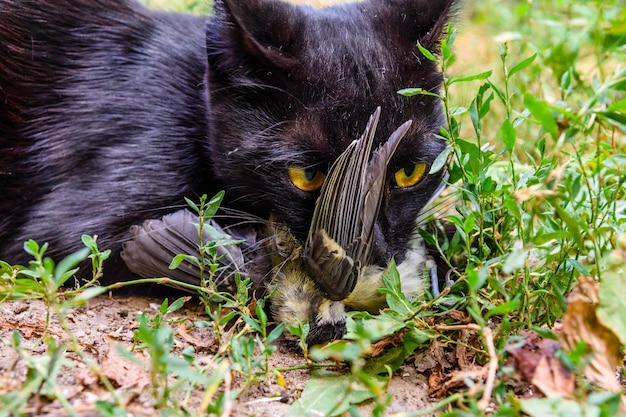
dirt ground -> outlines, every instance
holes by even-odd
[[[73,310],[68,316],[68,322],[82,349],[111,382],[124,400],[126,409],[135,415],[150,416],[157,414],[148,395],[150,388],[150,376],[147,370],[123,358],[115,347],[116,343],[130,349],[133,342],[133,331],[137,328],[136,316],[143,311],[152,316],[156,314],[162,300],[154,298],[119,296],[103,296],[92,299],[86,306]],[[6,343],[0,343],[0,394],[19,389],[26,377],[26,366],[15,351],[6,345],[15,329],[21,333],[23,347],[31,347],[44,333],[46,315],[43,302],[36,300],[23,301],[4,302],[0,304],[0,338]],[[296,400],[311,375],[308,369],[282,372],[285,379],[282,387],[273,378],[268,382],[254,384],[238,397],[232,408],[231,416],[282,416],[287,414],[292,403]],[[70,365],[63,368],[58,380],[62,391],[79,416],[98,415],[94,409],[96,401],[110,399],[111,395],[101,384],[97,377],[75,353],[65,352],[63,357]],[[428,378],[417,369],[424,366],[411,358],[394,375],[388,388],[394,399],[387,412],[415,411],[432,405],[436,400],[428,397]],[[213,348],[210,344],[212,337],[207,329],[195,329],[188,332],[183,323],[176,329],[175,348],[178,352],[190,345],[194,347],[196,360],[210,362]],[[270,366],[276,368],[294,367],[305,363],[301,353],[292,350],[284,342],[278,344],[278,349],[271,357]],[[57,399],[51,402],[36,398],[30,401],[29,416],[54,416],[67,414]],[[168,316],[170,319],[184,317],[192,321],[205,319],[192,300],[182,309]],[[48,333],[58,340],[67,341],[67,335],[54,318]],[[200,400],[192,395],[188,401],[193,410]],[[43,353],[45,348],[39,345],[30,353],[34,356]],[[368,404],[364,404],[363,412],[367,415]],[[235,389],[239,382],[235,379],[232,383]]]

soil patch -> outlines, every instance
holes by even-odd
[[[158,411],[150,393],[152,388],[149,371],[142,365],[130,361],[120,353],[120,347],[130,350],[133,346],[133,332],[138,328],[136,318],[142,311],[153,317],[158,311],[162,299],[131,296],[102,296],[91,299],[86,306],[74,309],[67,317],[69,332],[63,329],[55,317],[51,317],[47,333],[58,342],[71,343],[68,334],[74,335],[83,353],[83,357],[69,351],[62,352],[59,358],[65,361],[57,380],[59,389],[79,416],[99,415],[95,410],[97,400],[110,400],[113,394],[104,388],[96,372],[103,373],[115,388],[115,392],[123,401],[126,410],[136,415],[147,416],[157,415]],[[27,377],[27,366],[23,358],[9,344],[16,330],[21,336],[21,345],[32,358],[50,356],[40,339],[46,330],[46,308],[41,300],[22,300],[0,303],[0,379],[0,394],[20,389]],[[280,372],[285,381],[277,381],[275,377],[249,386],[234,402],[230,416],[282,416],[287,414],[291,405],[298,397],[311,375],[308,369]],[[389,385],[393,401],[387,412],[415,411],[427,407],[436,401],[428,396],[428,379],[410,359],[394,375]],[[188,323],[206,319],[196,302],[191,300],[180,310],[167,316],[171,319],[180,319],[181,323],[172,325],[176,331],[174,343],[176,353],[190,346],[194,348],[196,361],[210,363],[215,350],[211,343],[214,338],[209,329],[189,328]],[[283,369],[301,366],[306,363],[301,353],[290,348],[285,341],[280,341],[270,360],[270,367]],[[29,400],[29,415],[46,416],[66,415],[60,401],[47,399],[43,396]],[[203,390],[191,393],[185,401],[194,410],[202,399]],[[142,361],[149,361],[148,355],[140,352],[134,355]],[[234,377],[231,388],[239,388],[243,382]],[[362,410],[367,415],[367,402]]]

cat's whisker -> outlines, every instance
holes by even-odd
[[[437,199],[434,203],[422,210],[418,216],[416,220],[416,224],[422,224],[430,219],[430,218],[435,217],[441,218],[453,208],[458,200],[457,197],[451,194],[448,194]]]

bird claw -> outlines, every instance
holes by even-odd
[[[339,301],[344,299],[351,293],[355,286],[358,276],[353,259],[347,255],[344,249],[321,228],[315,233],[307,244],[303,256],[304,262],[311,278],[326,294],[329,299],[335,301]]]

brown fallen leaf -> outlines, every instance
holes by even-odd
[[[535,332],[523,332],[520,334],[526,337],[523,345],[516,347],[508,347],[507,350],[514,363],[515,368],[522,377],[522,379],[536,386],[542,393],[548,397],[557,396],[569,397],[573,394],[575,387],[575,376],[554,356],[559,347],[559,343],[553,340],[543,339]]]
[[[66,335],[62,332],[50,327],[46,327],[44,319],[40,319],[36,324],[20,323],[19,321],[7,320],[0,322],[0,331],[5,332],[11,332],[18,329],[24,339],[40,338],[43,334],[47,334],[58,337],[60,339],[64,339]]]
[[[101,367],[102,373],[118,387],[124,389],[137,387],[142,388],[150,384],[150,377],[147,371],[143,368],[130,362],[120,355],[113,344],[109,343],[107,351],[102,357],[101,362]],[[138,351],[136,351],[134,357],[145,356]]]
[[[447,316],[459,322],[459,324],[467,324],[471,322],[471,318],[467,312],[456,310],[452,310],[448,312],[447,311]]]
[[[445,396],[445,392],[442,388],[443,386],[442,382],[444,379],[444,373],[442,368],[440,365],[436,365],[431,371],[428,376],[428,386],[429,384],[428,392],[430,397],[440,398]]]
[[[448,392],[453,389],[465,387],[467,381],[471,381],[478,385],[482,385],[487,378],[489,371],[487,366],[482,366],[474,365],[458,371],[453,371],[450,378],[444,383],[443,390],[444,392]]]
[[[188,344],[192,346],[197,349],[209,349],[218,345],[216,342],[215,337],[206,340],[202,340],[192,335],[187,329],[187,323],[183,322],[179,324],[177,330],[178,336]]]
[[[441,386],[434,387],[433,378],[429,378],[429,395],[441,397],[451,389],[467,385],[466,382],[470,380],[474,382],[473,388],[469,389],[470,395],[475,395],[484,385],[483,394],[477,405],[483,410],[490,406],[498,364],[498,360],[493,340],[493,334],[490,327],[482,328],[475,324],[463,324],[461,325],[438,325],[434,328],[440,331],[461,331],[461,337],[456,339],[466,343],[474,336],[468,336],[470,331],[480,333],[489,356],[489,360],[485,366],[474,365],[470,360],[459,360],[460,351],[455,348],[449,351],[450,344],[444,344],[441,348],[437,348],[436,338],[431,345],[432,358],[444,358],[449,366],[455,365],[459,369],[451,371],[445,383]],[[440,369],[445,367],[443,360],[438,360],[439,366],[432,371],[437,374],[440,380],[445,379]]]
[[[567,350],[573,350],[579,341],[584,341],[593,355],[589,363],[584,370],[584,375],[590,381],[611,392],[621,392],[621,387],[616,377],[616,370],[620,363],[621,356],[619,339],[611,330],[603,325],[596,313],[598,305],[598,283],[588,277],[583,276],[579,278],[578,282],[568,298],[568,306],[563,321],[563,326],[560,338],[562,347]]]
[[[426,350],[425,351],[414,353],[414,364],[415,368],[418,372],[423,373],[432,369],[439,365],[437,361],[433,357],[430,351]]]
[[[440,364],[443,369],[448,369],[454,367],[453,363],[449,360],[451,355],[447,352],[446,348],[449,346],[440,342],[438,338],[434,338],[429,349],[432,357]]]
[[[398,332],[390,335],[386,336],[382,339],[372,344],[369,351],[366,356],[369,357],[376,357],[380,355],[389,347],[394,347],[402,345],[404,341],[404,336],[405,332]]]
[[[456,360],[460,369],[465,369],[474,366],[476,358],[476,352],[480,347],[479,340],[475,332],[471,332],[467,330],[462,330],[459,335],[459,341],[463,342],[455,346],[455,354]]]
[[[544,355],[540,360],[531,379],[531,383],[537,387],[546,397],[554,397],[559,396],[566,397],[570,397],[573,393],[575,389],[575,376],[564,367],[560,360],[553,356]]]

